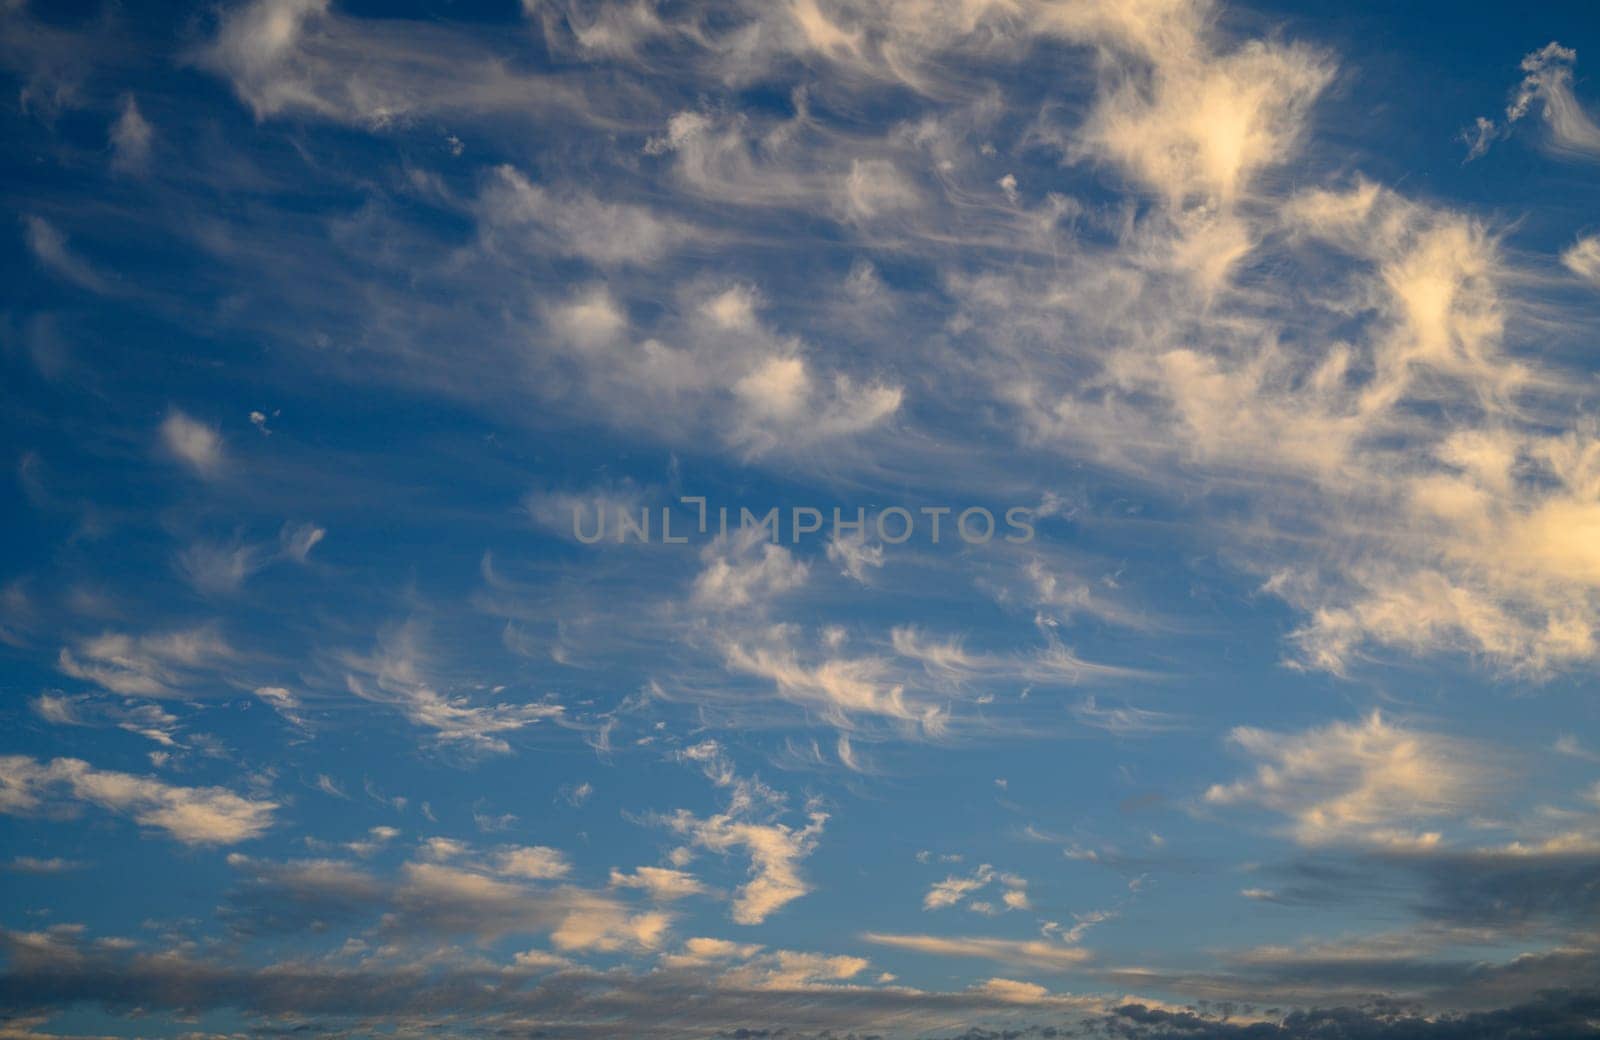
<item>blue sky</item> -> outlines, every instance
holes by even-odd
[[[1600,425],[1592,332],[1600,315],[1600,22],[1588,5],[1213,5],[1193,0],[778,0],[368,4],[279,0],[199,6],[13,3],[0,12],[5,230],[0,595],[1,1036],[829,1036],[1420,1037],[1589,1035],[1600,1006],[1600,707]],[[777,511],[777,534],[738,519]],[[650,532],[618,539],[622,514]]]

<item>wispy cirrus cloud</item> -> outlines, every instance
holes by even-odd
[[[1541,49],[1527,54],[1520,63],[1525,75],[1508,104],[1501,122],[1481,116],[1476,119],[1473,129],[1463,135],[1469,147],[1468,161],[1483,156],[1496,139],[1510,134],[1512,126],[1536,109],[1542,118],[1546,144],[1555,154],[1571,158],[1600,158],[1600,127],[1574,94],[1573,83],[1577,52],[1553,41]]]
[[[505,736],[563,715],[565,708],[554,702],[475,704],[465,695],[441,693],[425,674],[419,632],[413,625],[404,625],[384,637],[375,655],[344,655],[347,689],[362,700],[391,706],[413,725],[431,732],[440,746],[481,753],[507,753],[511,748]]]

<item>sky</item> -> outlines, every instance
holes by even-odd
[[[1600,1024],[1600,354],[1600,13],[1592,5],[1151,0],[257,0],[189,4],[0,1],[0,264],[0,517],[0,1037],[1117,1038],[1124,1040],[1444,1040],[1594,1036]]]

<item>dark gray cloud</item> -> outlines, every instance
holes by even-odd
[[[1115,1013],[1091,1025],[1086,1034],[1137,1040],[1413,1040],[1574,1040],[1600,1035],[1595,1016],[1600,1016],[1600,991],[1554,991],[1529,1002],[1485,1012],[1426,1018],[1377,1005],[1370,1007],[1336,1008],[1293,1012],[1277,1022],[1231,1021],[1188,1011],[1170,1011],[1132,1004],[1118,1008]]]
[[[1581,846],[1569,848],[1540,846],[1471,849],[1425,848],[1377,853],[1353,851],[1340,855],[1324,851],[1316,858],[1303,857],[1262,869],[1270,901],[1286,905],[1331,906],[1354,902],[1381,903],[1411,911],[1428,925],[1499,930],[1523,936],[1543,932],[1558,934],[1590,930],[1600,919],[1600,848]]]
[[[1573,927],[1591,926],[1600,921],[1600,849],[1590,847],[1572,850],[1499,851],[1495,850],[1436,853],[1399,860],[1402,865],[1423,875],[1425,893],[1417,909],[1426,917],[1473,925],[1528,927],[1556,922]]]

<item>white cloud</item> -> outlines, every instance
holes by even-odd
[[[135,98],[130,94],[123,97],[119,116],[110,130],[110,141],[113,153],[111,165],[114,170],[121,173],[136,174],[144,172],[148,165],[154,134],[153,129],[141,112]]]
[[[46,812],[74,802],[88,803],[129,818],[142,825],[165,831],[175,840],[190,845],[230,845],[257,837],[269,828],[278,803],[243,797],[220,787],[181,787],[150,778],[96,768],[79,759],[59,758],[44,762],[25,756],[0,756],[0,812],[19,815]]]
[[[1130,74],[1121,85],[1100,96],[1072,151],[1079,155],[1110,158],[1177,207],[1196,201],[1232,206],[1262,169],[1284,162],[1293,152],[1303,129],[1307,109],[1331,78],[1332,70],[1324,57],[1306,48],[1251,41],[1228,54],[1215,54],[1194,18],[1194,6],[1172,4],[1150,21],[1154,34],[1138,40],[1132,56],[1149,70]]]
[[[989,865],[983,864],[969,877],[951,876],[940,882],[935,883],[923,897],[923,909],[932,910],[955,906],[971,894],[987,886],[994,879],[994,871]]]
[[[808,566],[795,558],[789,550],[766,539],[762,528],[750,527],[720,535],[701,552],[704,567],[695,579],[691,599],[694,606],[713,611],[760,609],[769,600],[804,584],[808,574]]]
[[[1080,724],[1107,732],[1120,737],[1140,736],[1169,731],[1181,727],[1181,721],[1171,714],[1139,708],[1131,705],[1120,707],[1102,707],[1093,696],[1082,699],[1068,710]]]
[[[221,474],[225,464],[222,438],[215,428],[200,422],[177,410],[172,410],[160,426],[160,436],[166,451],[200,476],[210,478]]]
[[[708,851],[723,855],[741,849],[749,859],[749,880],[735,891],[732,906],[732,919],[739,924],[758,924],[811,890],[799,871],[799,863],[814,851],[828,816],[820,811],[809,811],[807,825],[797,828],[778,822],[764,822],[749,817],[754,807],[738,798],[728,812],[701,819],[682,809],[664,820],[667,825]]]
[[[924,896],[922,904],[925,910],[936,910],[954,907],[965,902],[968,909],[989,914],[1001,912],[989,899],[971,898],[994,885],[1000,887],[1001,905],[1004,911],[1031,909],[1027,893],[1028,881],[1024,878],[1014,874],[998,872],[988,864],[982,864],[968,876],[952,875],[932,885]]]
[[[725,853],[735,848],[743,848],[750,859],[751,879],[736,891],[732,907],[733,920],[742,924],[758,924],[811,890],[798,870],[799,861],[813,852],[827,815],[813,811],[805,828],[794,829],[782,824],[759,824],[732,820],[724,814],[700,821],[679,817],[673,822],[697,843],[710,851]]]
[[[627,328],[628,320],[623,309],[604,285],[596,285],[551,308],[549,321],[554,330],[581,350],[592,351],[614,343]]]
[[[1028,1004],[1039,1003],[1049,998],[1051,994],[1045,987],[1035,984],[1006,979],[997,977],[986,980],[980,988],[982,992],[1004,1001]]]
[[[615,283],[596,283],[562,293],[539,304],[543,333],[529,364],[563,372],[571,364],[587,400],[600,407],[612,422],[669,440],[710,437],[747,457],[799,452],[819,444],[844,442],[879,427],[900,409],[904,389],[884,379],[827,369],[812,358],[801,340],[763,325],[756,312],[759,296],[743,283],[694,281],[679,290],[673,309],[647,323],[631,319],[629,301],[620,297]],[[644,311],[659,312],[653,301],[644,300]]]
[[[35,713],[52,724],[76,726],[112,726],[143,737],[167,748],[177,747],[178,718],[156,704],[129,700],[119,703],[83,696],[48,694],[37,696],[30,704]]]
[[[1579,103],[1573,92],[1573,68],[1578,57],[1575,51],[1552,42],[1542,49],[1529,54],[1523,59],[1521,67],[1527,74],[1507,110],[1507,124],[1520,120],[1536,103],[1540,106],[1551,148],[1558,153],[1592,158],[1600,156],[1600,128]]]
[[[112,284],[95,267],[71,250],[65,235],[49,221],[34,215],[24,215],[23,220],[26,243],[37,260],[43,265],[69,281],[89,291],[105,294],[113,290]]]
[[[602,896],[573,891],[559,924],[551,933],[551,941],[558,949],[609,952],[632,949],[654,950],[662,944],[673,919],[671,915],[660,911],[634,912]]]
[[[865,221],[916,207],[921,203],[917,189],[891,161],[886,159],[858,159],[852,161],[841,187],[841,205],[848,219],[855,221]]]
[[[778,355],[766,358],[731,387],[740,407],[739,424],[732,439],[752,454],[765,454],[787,443],[823,441],[860,434],[880,424],[898,411],[904,398],[900,387],[879,383],[859,385],[846,374],[835,374],[830,385],[818,385],[803,357]]]
[[[929,733],[941,732],[949,712],[940,701],[920,702],[908,689],[887,659],[878,656],[844,657],[823,652],[804,656],[796,644],[798,632],[793,626],[777,625],[727,640],[723,648],[728,668],[771,681],[780,697],[818,712],[825,722],[845,730],[855,726],[858,716],[907,723]]]
[[[637,912],[605,894],[568,886],[543,890],[532,889],[472,869],[435,863],[414,862],[406,864],[392,897],[399,911],[388,928],[473,934],[485,939],[531,931],[549,932],[552,945],[563,951],[613,952],[651,950],[662,945],[673,917],[661,911]]]
[[[610,877],[611,886],[616,887],[640,889],[648,893],[652,899],[659,901],[670,901],[704,893],[706,888],[694,875],[676,869],[640,866],[631,875],[613,868]]]
[[[571,872],[571,864],[560,850],[544,846],[507,847],[495,853],[492,859],[494,870],[501,875],[539,880],[550,880],[565,877]]]
[[[51,875],[65,873],[80,869],[85,865],[81,862],[57,857],[43,858],[28,856],[17,856],[0,868],[14,873],[40,875]]]
[[[1600,287],[1600,236],[1591,235],[1579,239],[1570,247],[1561,254],[1561,261],[1566,268],[1579,277]]]
[[[346,686],[359,698],[393,707],[414,725],[431,731],[439,745],[477,752],[508,753],[511,749],[504,736],[562,715],[564,707],[549,701],[515,704],[474,705],[464,696],[443,694],[424,676],[415,626],[406,625],[389,634],[372,657],[345,654],[344,661],[352,670],[346,675]]]
[[[298,563],[304,564],[308,562],[311,551],[326,537],[326,529],[312,524],[302,524],[294,526],[286,525],[280,533],[281,552],[284,557]]]
[[[1419,825],[1460,816],[1479,798],[1496,770],[1484,753],[1462,741],[1403,727],[1374,712],[1358,723],[1337,722],[1291,735],[1244,727],[1233,729],[1229,741],[1261,762],[1254,775],[1228,784],[1215,784],[1206,791],[1205,802],[1219,806],[1257,804],[1288,818],[1291,837],[1307,846],[1338,844],[1423,849],[1441,842],[1442,832],[1419,829]]]
[[[725,972],[720,979],[723,985],[785,991],[793,991],[843,983],[855,978],[870,966],[865,958],[845,955],[828,955],[786,950],[778,950],[755,957]]]
[[[552,190],[532,182],[514,167],[503,165],[495,168],[478,201],[484,215],[480,227],[491,237],[491,246],[535,252],[554,250],[562,254],[580,257],[601,266],[652,264],[701,234],[680,220],[659,214],[647,206],[602,200],[590,191]]]
[[[300,699],[291,691],[283,687],[271,686],[260,686],[253,691],[255,696],[270,706],[289,723],[303,729],[307,724],[300,712],[302,705]]]
[[[542,530],[567,540],[601,545],[618,542],[620,517],[638,518],[650,511],[650,492],[627,481],[594,485],[582,491],[565,491],[538,489],[529,492],[522,500],[522,506],[533,523]]]
[[[201,66],[227,79],[240,99],[261,119],[301,116],[378,129],[421,117],[448,113],[479,114],[491,111],[528,114],[559,106],[582,113],[585,105],[555,78],[514,71],[478,37],[425,23],[397,24],[384,19],[350,18],[332,9],[329,0],[253,0],[224,11],[215,38],[194,56]]]
[[[195,670],[211,668],[235,659],[236,651],[210,626],[200,626],[164,633],[135,636],[110,631],[77,641],[72,648],[63,647],[59,652],[57,666],[64,674],[93,683],[111,692],[136,696],[167,697],[180,695]]]
[[[177,566],[184,579],[196,590],[207,595],[224,595],[237,592],[247,580],[269,562],[269,558],[260,546],[237,541],[229,543],[197,542],[180,551],[177,556]]]
[[[868,569],[880,569],[884,564],[884,547],[877,543],[868,544],[864,530],[853,534],[840,534],[836,531],[827,546],[827,559],[841,567],[840,573],[866,585]]]
[[[1020,965],[1043,971],[1067,971],[1080,966],[1091,957],[1089,952],[1081,948],[1047,940],[1016,940],[982,937],[943,936],[868,932],[860,936],[864,941],[930,955],[978,958]]]

